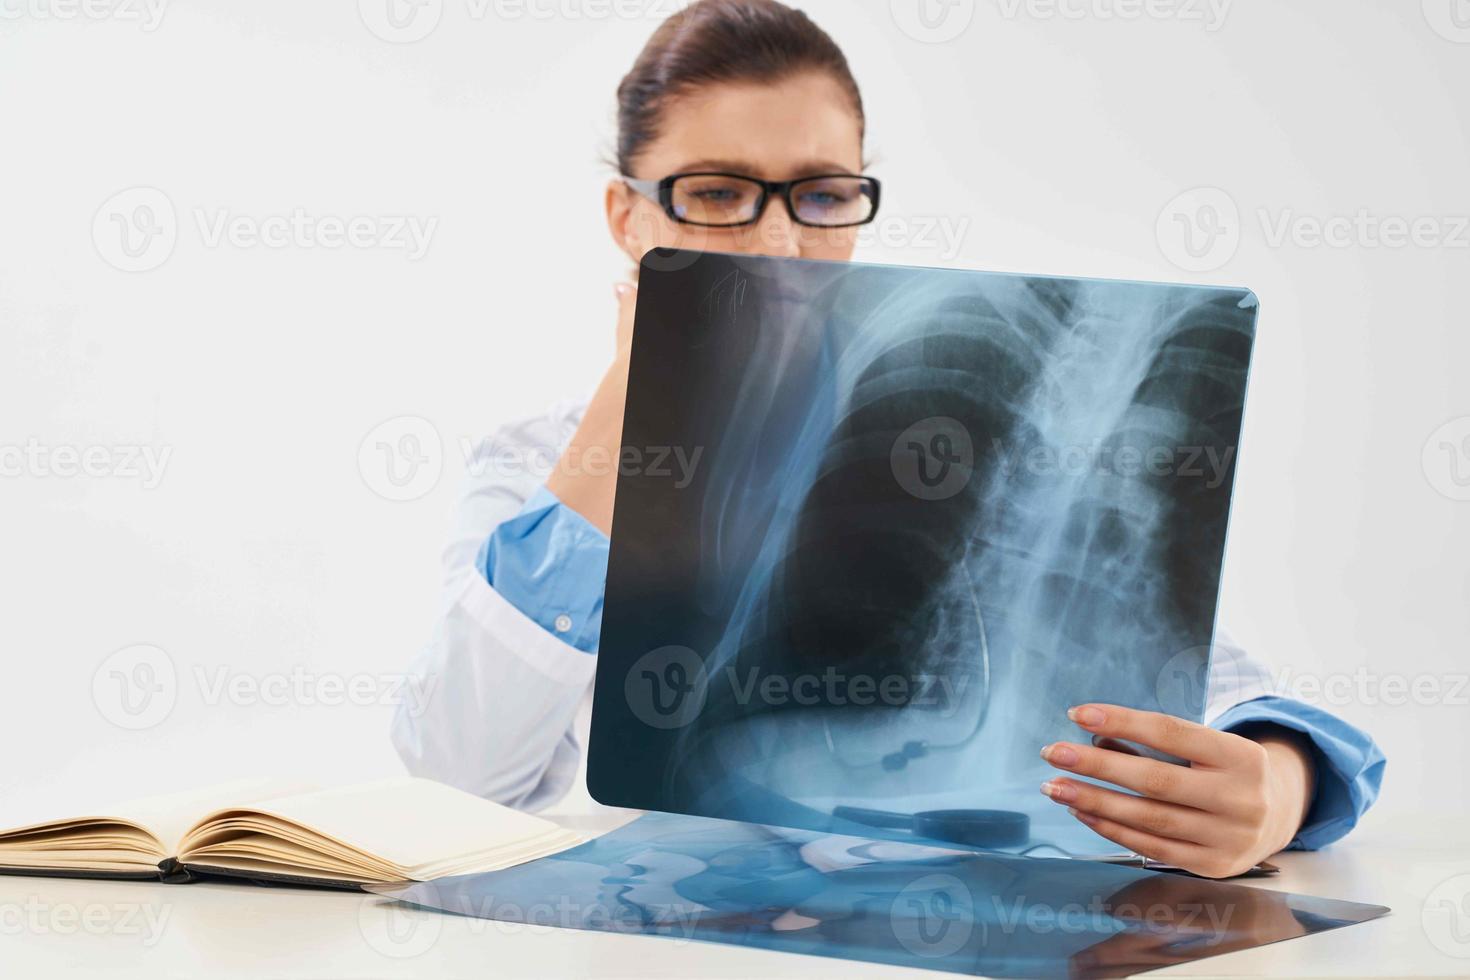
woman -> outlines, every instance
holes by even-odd
[[[579,777],[599,633],[616,474],[611,467],[580,466],[580,460],[618,458],[636,285],[619,283],[616,358],[587,406],[565,406],[502,430],[480,449],[487,460],[559,454],[560,462],[543,484],[528,472],[487,465],[462,502],[458,532],[444,554],[450,587],[442,620],[416,668],[436,682],[436,698],[419,716],[401,708],[392,735],[409,770],[513,806],[536,809],[559,800]],[[861,96],[840,49],[804,15],[772,0],[700,0],[659,27],[619,88],[618,176],[606,189],[605,210],[611,237],[635,266],[648,249],[665,246],[845,261],[852,257],[858,225],[874,215],[834,209],[828,181],[847,174],[843,189],[862,191],[864,117]],[[1059,775],[1041,788],[1087,826],[1129,850],[1209,876],[1235,875],[1284,847],[1320,847],[1346,833],[1376,797],[1384,759],[1369,737],[1317,708],[1268,694],[1265,671],[1235,650],[1216,648],[1205,726],[1111,705],[1079,705],[1067,714],[1081,730],[1077,741],[1046,746],[1042,754],[1054,768],[1134,790],[1135,796]],[[1193,762],[1187,769],[1105,747],[1111,738],[1141,743]],[[672,177],[673,208],[660,202],[659,182]]]

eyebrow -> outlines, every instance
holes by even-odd
[[[754,166],[747,161],[711,159],[688,162],[673,172],[679,174],[706,171],[726,172],[751,176],[756,176],[760,168]],[[811,161],[795,168],[790,179],[800,179],[811,176],[839,174],[857,176],[857,173],[844,166],[824,161]]]

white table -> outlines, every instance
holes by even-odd
[[[111,977],[317,977],[452,978],[529,977],[724,978],[935,978],[939,973],[677,940],[529,927],[430,913],[397,905],[375,896],[209,883],[188,886],[0,876],[0,961],[7,977],[63,977],[104,973]],[[1159,971],[1161,975],[1470,976],[1470,833],[1463,819],[1444,817],[1399,822],[1321,853],[1281,855],[1282,875],[1251,885],[1387,905],[1394,913],[1377,921]],[[1453,910],[1446,902],[1459,905],[1459,932],[1453,930]]]

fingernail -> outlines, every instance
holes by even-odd
[[[1041,792],[1057,803],[1065,803],[1073,801],[1076,793],[1070,785],[1054,780],[1048,780],[1041,785]]]
[[[1090,705],[1070,708],[1067,713],[1069,719],[1085,728],[1098,728],[1105,722],[1105,714],[1100,710]]]
[[[1041,751],[1042,758],[1053,765],[1068,766],[1075,764],[1078,758],[1074,749],[1067,745],[1058,743],[1044,747]]]
[[[630,293],[633,288],[630,283],[622,282],[616,282],[613,287],[616,298],[620,300]]]
[[[1085,824],[1091,826],[1096,823],[1096,818],[1088,814],[1083,813],[1075,808],[1069,808],[1068,813],[1076,819]]]

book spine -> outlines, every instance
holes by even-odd
[[[175,858],[171,857],[165,859],[159,864],[160,874],[160,880],[165,883],[176,884],[190,883],[197,880],[197,876]]]

